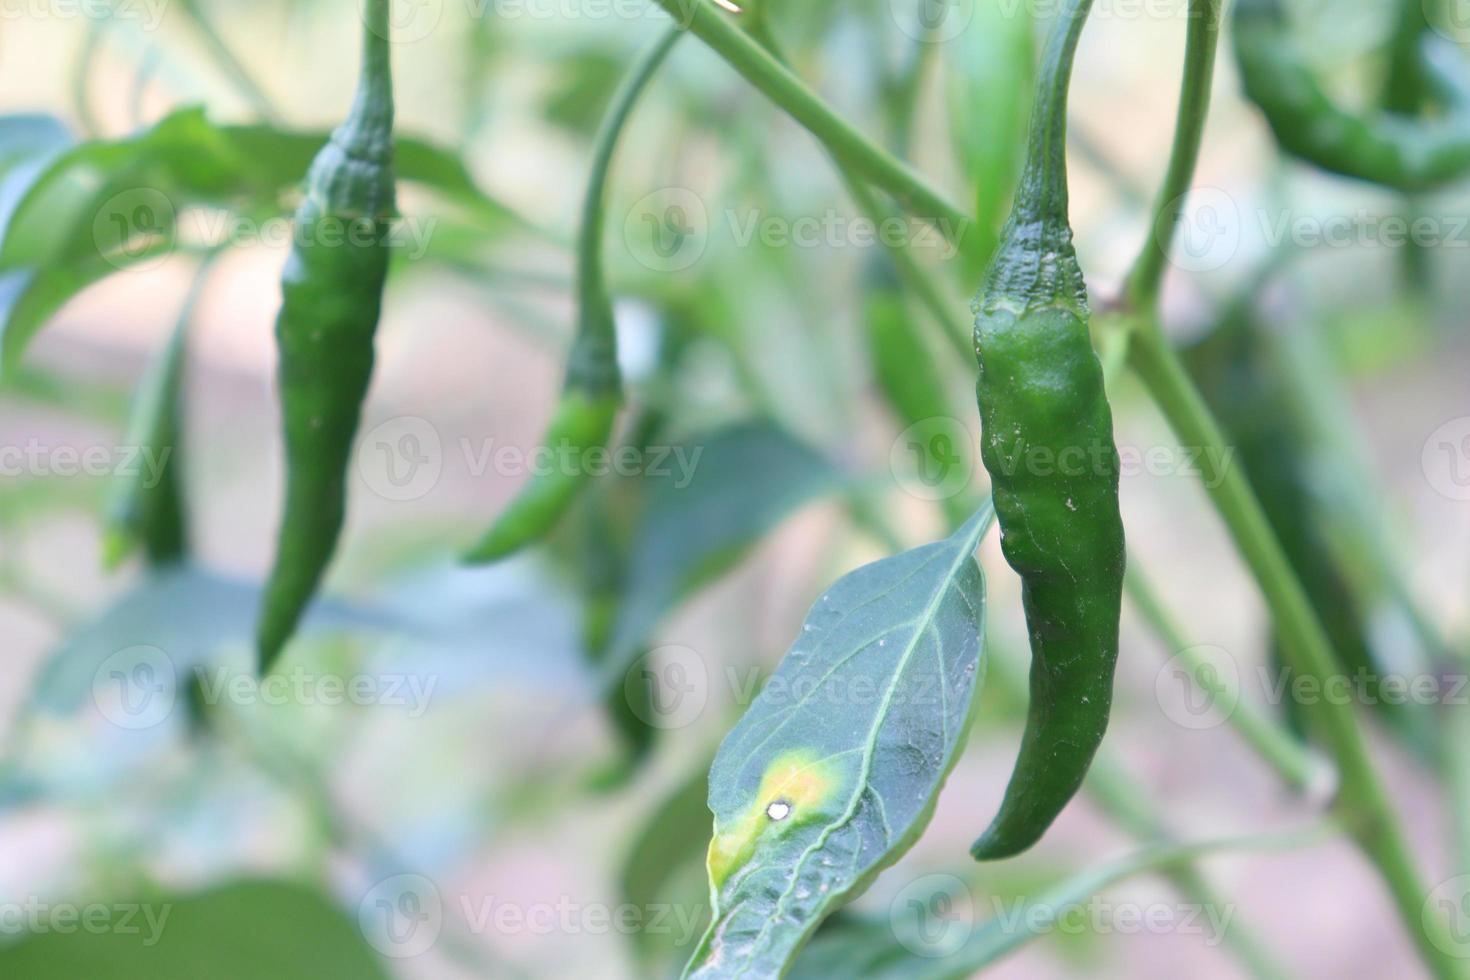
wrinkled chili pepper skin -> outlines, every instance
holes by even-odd
[[[1237,62],[1245,94],[1261,110],[1283,151],[1328,171],[1406,191],[1430,190],[1470,174],[1470,122],[1460,97],[1464,92],[1463,68],[1459,80],[1445,70],[1438,50],[1449,42],[1430,34],[1420,39],[1424,84],[1437,94],[1448,112],[1440,117],[1407,117],[1388,112],[1360,116],[1338,105],[1314,74],[1301,46],[1293,39],[1282,0],[1238,0],[1235,5],[1232,31]]]
[[[981,456],[990,477],[1004,556],[1020,577],[1032,657],[1028,716],[1016,765],[998,814],[970,851],[977,860],[1004,859],[1035,844],[1078,789],[1108,726],[1126,557],[1118,494],[1120,469],[1101,366],[1090,341],[1085,283],[1076,260],[1067,213],[1065,154],[1066,94],[1073,54],[1091,2],[1074,0],[1062,15],[1044,58],[1027,162],[1014,208],[976,304],[975,339],[979,368],[977,395],[982,425]]]
[[[502,559],[541,539],[557,525],[574,500],[588,484],[584,464],[588,450],[607,445],[622,401],[616,390],[600,396],[577,390],[567,390],[563,395],[541,444],[547,447],[549,471],[537,474],[465,557],[468,563],[487,563]]]
[[[372,0],[366,37],[362,80],[350,115],[315,159],[308,176],[306,195],[295,216],[296,238],[282,277],[282,304],[275,329],[279,355],[278,380],[287,464],[286,499],[275,558],[257,628],[257,647],[261,672],[268,671],[292,636],[333,555],[345,516],[347,470],[374,363],[373,345],[390,258],[388,235],[395,204],[392,152],[393,105],[388,61],[386,0]]]
[[[977,320],[976,340],[981,364],[978,394],[982,420],[982,460],[990,474],[1004,557],[1023,580],[1022,595],[1032,655],[1028,717],[1015,769],[999,814],[971,850],[976,859],[997,859],[1021,852],[1036,842],[1079,787],[1107,727],[1116,658],[1124,566],[1124,539],[1119,507],[1119,458],[1113,442],[1111,415],[1086,322],[1074,309],[1059,306],[984,313]]]

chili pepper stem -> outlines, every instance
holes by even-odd
[[[1129,360],[1181,443],[1205,450],[1205,486],[1260,587],[1280,634],[1284,653],[1294,671],[1324,681],[1336,672],[1331,646],[1241,470],[1220,464],[1225,446],[1221,430],[1160,329],[1154,311],[1175,225],[1198,161],[1209,102],[1220,23],[1220,0],[1191,0],[1184,73],[1175,136],[1166,178],[1157,199],[1148,241],[1125,282],[1125,301],[1140,318],[1130,339]],[[1427,893],[1372,762],[1361,726],[1351,705],[1323,701],[1315,705],[1315,716],[1341,777],[1338,805],[1355,840],[1378,869],[1425,964],[1440,978],[1466,977],[1465,966],[1446,952],[1451,946],[1445,922],[1423,914]]]
[[[1282,638],[1283,651],[1295,673],[1324,682],[1338,672],[1326,636],[1242,472],[1218,461],[1226,459],[1222,432],[1154,320],[1142,324],[1132,338],[1130,362],[1181,443],[1201,449],[1204,484],[1261,590]],[[1464,965],[1445,951],[1453,948],[1445,923],[1423,911],[1428,894],[1370,756],[1363,730],[1351,705],[1325,699],[1312,705],[1313,715],[1338,766],[1341,780],[1338,804],[1345,826],[1379,871],[1391,893],[1400,917],[1417,945],[1424,963],[1440,978],[1466,977]]]
[[[951,303],[940,284],[916,261],[906,245],[894,245],[884,238],[883,245],[905,284],[940,327],[943,337],[963,359],[972,355],[970,328],[950,315]],[[896,216],[892,210],[854,170],[851,166],[833,151],[830,155],[846,190],[859,210],[877,227],[882,227]],[[746,24],[747,31],[782,67],[788,67],[788,63],[764,16],[765,5],[757,4],[748,10],[753,16]]]
[[[934,223],[944,237],[966,249],[973,220],[917,172],[861,134],[750,35],[732,23],[708,0],[655,0],[679,25],[693,33],[747,80],[808,131],[841,162],[894,197],[905,210]]]
[[[1210,103],[1213,75],[1221,23],[1222,0],[1191,0],[1186,41],[1185,65],[1172,150],[1165,177],[1155,202],[1144,248],[1127,276],[1124,293],[1128,300],[1139,307],[1147,307],[1156,300],[1166,268],[1169,248],[1184,201],[1194,177]]]
[[[282,116],[275,104],[214,25],[197,0],[185,0],[181,5],[184,12],[207,47],[216,64],[267,124],[278,126],[282,124]]]

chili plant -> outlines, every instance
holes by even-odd
[[[1318,35],[1347,36],[1340,15],[1283,0],[1179,0],[1178,18],[1103,17],[1090,0],[941,6],[923,0],[776,7],[763,0],[660,0],[542,17],[510,3],[186,1],[175,10],[107,2],[73,22],[41,10],[11,20],[45,43],[69,31],[77,45],[57,114],[0,115],[0,623],[7,604],[57,635],[9,725],[0,783],[0,840],[26,807],[96,829],[66,855],[82,871],[32,892],[106,895],[93,929],[0,904],[3,976],[354,976],[970,977],[1065,926],[1127,877],[1157,873],[1190,909],[1228,912],[1199,958],[1227,955],[1250,977],[1288,977],[1322,950],[1287,957],[1203,866],[1217,854],[1245,858],[1345,841],[1378,892],[1354,921],[1376,974],[1470,976],[1470,771],[1464,701],[1393,697],[1405,675],[1457,692],[1468,665],[1462,623],[1422,570],[1445,562],[1398,512],[1419,500],[1375,460],[1390,456],[1381,433],[1351,423],[1384,364],[1464,388],[1446,244],[1470,176],[1470,66],[1451,12],[1434,2],[1380,0],[1372,37],[1341,58]],[[1309,261],[1307,243],[1246,241],[1252,218],[1307,195],[1395,212],[1415,232],[1400,277],[1381,286],[1359,253]],[[1279,784],[1290,814],[1201,831],[1166,799],[1238,775],[1179,762],[1169,790],[1157,772],[1131,772],[1143,741],[1167,761],[1190,759],[1180,728],[1225,732]],[[1164,130],[1102,55],[1183,49],[1177,109],[1161,175],[1140,142]],[[135,383],[127,356],[101,377],[77,354],[118,337],[88,328],[154,316],[159,283],[182,271],[184,297],[159,318],[168,329]],[[541,835],[558,874],[556,945],[544,962],[523,963],[507,933],[532,934],[549,905],[527,896],[525,854],[507,843]],[[1422,474],[1444,499],[1463,505],[1470,422],[1463,415],[1425,428]],[[74,480],[57,445],[68,425],[114,430],[139,464]],[[1216,517],[1136,476],[1139,432],[1171,451]],[[93,615],[90,579],[59,516],[92,531],[113,603]],[[1221,36],[1227,26],[1240,91],[1231,119],[1210,118]],[[1281,886],[1324,866],[1322,850],[1251,865]],[[1210,641],[1259,599],[1259,626],[1241,657]],[[1440,805],[1451,858],[1429,845],[1414,806]],[[1217,125],[1256,146],[1263,164],[1206,141]],[[273,380],[254,403],[228,392],[231,373]],[[1130,841],[1130,854],[1095,854],[1102,832]],[[258,555],[228,555],[224,542],[259,541]]]

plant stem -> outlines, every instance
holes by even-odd
[[[1264,714],[1252,703],[1242,700],[1232,706],[1228,720],[1255,752],[1293,789],[1302,790],[1323,773],[1323,764],[1296,738]],[[1188,641],[1134,558],[1129,565],[1125,579],[1125,589],[1134,606],[1172,656],[1177,657],[1197,684],[1204,688],[1201,672],[1207,662]]]
[[[1294,671],[1324,683],[1338,672],[1331,645],[1241,469],[1223,464],[1225,441],[1219,427],[1152,316],[1174,227],[1198,160],[1209,102],[1220,17],[1220,0],[1191,0],[1184,78],[1171,160],[1156,205],[1148,240],[1125,284],[1125,301],[1143,317],[1131,338],[1130,361],[1181,443],[1203,450],[1204,484],[1263,593],[1282,641],[1283,654]],[[1465,977],[1464,965],[1446,951],[1454,948],[1445,923],[1438,916],[1422,914],[1426,895],[1409,849],[1368,752],[1366,740],[1353,706],[1326,698],[1313,705],[1313,716],[1338,766],[1341,782],[1338,804],[1351,834],[1378,869],[1425,964],[1439,977]]]
[[[769,51],[720,13],[709,0],[655,0],[681,26],[696,35],[748,81],[808,131],[841,162],[895,198],[906,211],[933,222],[940,233],[961,247],[973,220],[950,201],[925,178],[864,136],[832,109]]]
[[[957,304],[945,296],[943,288],[917,261],[905,245],[891,243],[886,236],[879,236],[885,249],[892,259],[903,282],[938,325],[944,338],[966,364],[974,357],[970,330],[964,319],[954,315]],[[894,215],[880,201],[870,188],[846,169],[839,161],[838,166],[849,195],[857,206],[877,227],[883,227]]]
[[[1220,462],[1227,459],[1224,436],[1154,319],[1148,318],[1132,337],[1131,363],[1182,444],[1201,449],[1203,483],[1259,585],[1277,628],[1289,667],[1323,685],[1339,672],[1328,640],[1241,470]],[[1463,965],[1445,951],[1455,948],[1442,920],[1421,914],[1427,896],[1407,844],[1370,757],[1366,740],[1353,706],[1335,699],[1322,699],[1309,706],[1342,776],[1339,803],[1346,827],[1382,874],[1405,926],[1414,939],[1427,966],[1439,977],[1464,977]]]
[[[952,304],[939,285],[916,260],[905,245],[892,243],[887,236],[879,235],[880,241],[893,261],[901,279],[938,324],[944,337],[964,360],[973,357],[971,333],[965,322],[954,317]],[[831,158],[848,193],[859,210],[878,228],[885,227],[889,221],[897,216],[844,160],[833,152]],[[766,5],[758,3],[748,11],[755,16],[745,23],[750,35],[784,68],[789,64],[764,15]]]
[[[101,129],[91,104],[90,85],[108,21],[101,18],[89,18],[87,28],[82,47],[75,60],[71,78],[71,89],[72,105],[83,135],[89,138],[96,138],[100,135]]]
[[[1166,174],[1155,203],[1144,247],[1127,277],[1124,297],[1138,309],[1150,308],[1156,302],[1178,218],[1195,173],[1211,97],[1212,82],[1221,17],[1221,0],[1190,0],[1184,72],[1172,151]]]
[[[1464,760],[1465,747],[1470,744],[1470,711],[1461,706],[1442,706],[1439,721],[1441,734],[1440,765],[1447,791],[1453,850],[1456,871],[1463,874],[1470,873],[1470,767]]]
[[[281,115],[271,100],[218,31],[200,6],[200,0],[184,0],[181,6],[208,48],[215,62],[267,123],[276,126],[281,124]]]

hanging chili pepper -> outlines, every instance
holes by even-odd
[[[148,565],[157,568],[181,562],[188,551],[188,529],[184,498],[181,458],[183,431],[182,392],[187,355],[187,332],[213,260],[212,254],[200,264],[167,342],[141,382],[133,405],[128,430],[128,445],[138,452],[138,466],[117,485],[108,508],[103,548],[104,567],[115,568],[136,548],[141,547]]]
[[[1406,191],[1432,189],[1470,174],[1470,106],[1465,99],[1467,84],[1464,68],[1452,43],[1430,31],[1421,33],[1417,40],[1422,73],[1409,84],[1424,90],[1444,111],[1442,115],[1407,117],[1392,111],[1360,115],[1339,107],[1313,73],[1303,49],[1291,35],[1291,27],[1281,0],[1237,0],[1233,23],[1234,46],[1245,93],[1262,111],[1282,150],[1326,170]]]
[[[286,500],[275,559],[257,628],[257,645],[261,672],[269,669],[292,636],[333,555],[345,515],[347,469],[374,363],[374,340],[390,258],[389,230],[396,209],[392,135],[394,115],[389,36],[389,0],[369,0],[366,6],[362,71],[355,100],[348,116],[314,160],[307,178],[306,196],[295,215],[295,241],[282,278],[283,300],[276,327],[279,356],[278,381],[284,428],[287,469]]]
[[[578,464],[592,448],[606,447],[623,400],[613,308],[603,272],[602,253],[606,183],[615,146],[637,102],[682,31],[672,26],[640,57],[616,93],[595,142],[594,158],[585,198],[577,252],[578,332],[571,350],[561,398],[541,443],[561,458],[575,461],[567,468],[537,473],[465,558],[474,564],[498,561],[541,539],[556,526],[591,479],[586,467]]]
[[[1118,493],[1120,466],[1100,364],[1090,341],[1085,283],[1071,242],[1065,157],[1067,95],[1074,55],[1092,0],[1070,0],[1063,8],[1040,66],[1027,158],[1012,213],[976,304],[975,340],[980,369],[977,392],[982,422],[982,459],[989,472],[1005,558],[1021,577],[1032,658],[1028,715],[1017,762],[998,815],[971,849],[976,860],[1013,856],[1036,842],[1079,787],[1108,725],[1126,556]]]

